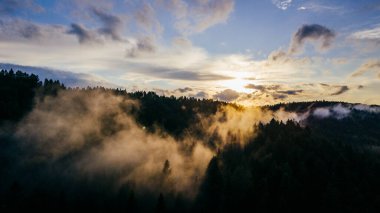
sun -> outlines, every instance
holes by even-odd
[[[220,81],[220,86],[225,87],[225,88],[234,90],[238,92],[245,93],[249,93],[250,91],[251,90],[244,87],[252,82],[253,81],[248,79],[252,77],[246,72],[238,72],[234,77],[234,79]]]

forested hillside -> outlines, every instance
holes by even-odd
[[[118,89],[96,88],[67,88],[57,80],[40,80],[37,75],[2,70],[0,77],[0,212],[35,211],[73,212],[79,210],[97,212],[237,212],[244,209],[254,212],[277,212],[282,211],[305,212],[380,212],[380,106],[321,101],[283,104],[252,108],[224,102],[186,97],[171,97],[159,96],[153,92],[130,92]]]

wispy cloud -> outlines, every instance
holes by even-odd
[[[355,32],[350,35],[350,38],[358,40],[369,41],[376,42],[374,43],[380,44],[380,26],[376,26],[376,27],[370,29],[366,29]]]
[[[282,10],[286,10],[291,6],[292,2],[292,0],[272,0],[272,3],[278,8]]]
[[[139,6],[136,10],[134,14],[134,17],[136,21],[145,31],[149,32],[153,32],[159,34],[161,34],[164,30],[158,19],[157,19],[155,10],[150,3],[146,2],[147,1],[142,1],[141,6]]]
[[[303,4],[296,9],[299,11],[305,11],[318,12],[335,11],[341,10],[343,9],[342,7],[327,5],[320,4],[315,2],[309,2],[304,4]]]
[[[368,72],[372,72],[377,73],[377,76],[380,80],[380,59],[372,59],[367,61],[358,67],[351,75],[351,77],[356,77],[361,76]]]
[[[229,15],[233,12],[235,3],[234,0],[219,0],[197,1],[171,0],[160,0],[161,5],[168,9],[175,17],[175,26],[177,30],[181,33],[186,35],[198,33],[202,32],[211,27],[217,24],[221,23],[226,22],[229,17]]]
[[[65,34],[65,27],[61,25],[43,25],[17,18],[9,19],[0,20],[0,41],[24,41],[37,42],[35,41],[45,42],[51,40],[64,34]]]
[[[138,39],[134,41],[129,41],[129,48],[127,48],[127,57],[131,57],[133,58],[138,57],[145,54],[155,52],[157,47],[156,47],[152,37],[143,37]]]
[[[123,36],[122,37],[123,22],[121,18],[116,15],[108,13],[102,10],[96,8],[92,8],[92,11],[95,16],[100,20],[103,25],[98,31],[106,36],[110,36],[113,40],[121,41]]]

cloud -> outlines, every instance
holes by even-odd
[[[277,84],[271,85],[261,85],[249,84],[244,87],[248,89],[253,89],[258,90],[262,92],[273,91],[277,90],[281,88],[281,85],[275,85]]]
[[[159,2],[166,8],[174,15],[176,20],[175,25],[176,29],[181,33],[186,35],[199,33],[204,31],[209,28],[217,24],[225,22],[228,19],[234,8],[234,0],[218,0],[196,1],[172,0],[160,0]]]
[[[287,83],[276,83],[272,84],[268,83],[259,85],[255,84],[247,84],[244,88],[248,89],[252,89],[252,92],[247,95],[243,95],[236,101],[244,105],[261,105],[278,103],[278,100],[293,101],[318,100],[325,99],[323,100],[335,101],[339,100],[340,101],[347,100],[346,98],[352,94],[343,96],[344,99],[338,95],[340,95],[344,94],[353,89],[355,89],[355,93],[358,89],[358,85],[344,85],[326,84],[322,83],[318,84],[310,83],[295,83],[291,84]]]
[[[129,48],[127,48],[127,57],[133,57],[131,58],[138,57],[147,53],[152,53],[156,51],[156,47],[152,38],[150,37],[141,37],[143,38],[139,38],[135,41],[129,41]]]
[[[94,33],[87,29],[83,26],[79,24],[74,23],[70,25],[72,26],[71,27],[67,32],[68,34],[72,34],[77,36],[79,41],[81,44],[85,43],[89,43],[96,42],[97,40],[96,36]]]
[[[330,110],[327,108],[318,108],[313,111],[313,116],[320,118],[326,118],[331,116]]]
[[[177,91],[181,93],[185,93],[191,91],[193,91],[193,89],[189,87],[184,87],[186,88],[179,88],[174,91]]]
[[[292,2],[292,0],[272,0],[272,3],[278,8],[282,10],[286,10],[291,6]]]
[[[299,67],[307,65],[310,65],[312,61],[310,58],[306,57],[295,57],[290,53],[280,50],[274,50],[276,51],[272,51],[268,56],[268,58],[265,62],[265,66],[269,67],[274,66],[279,66],[283,68],[285,66],[283,65],[295,66],[299,68]]]
[[[275,93],[270,95],[272,96],[274,100],[283,100],[288,97],[286,94],[281,94]]]
[[[358,105],[352,105],[348,104],[342,105],[343,104],[339,104],[329,107],[325,107],[317,108],[312,111],[312,115],[317,118],[321,119],[330,118],[341,119],[345,118],[350,115],[350,113],[353,111],[351,110],[357,106]]]
[[[231,89],[226,89],[214,95],[213,98],[221,101],[226,101],[228,102],[236,100],[240,95],[239,93]]]
[[[37,13],[45,11],[43,10],[45,9],[33,0],[22,0],[24,1],[16,0],[1,0],[0,7],[0,16],[3,15],[15,16],[16,14],[26,12],[32,12]]]
[[[46,43],[53,42],[57,45],[57,40],[61,39],[67,30],[65,26],[59,25],[47,25],[39,24],[22,19],[16,18],[11,19],[0,19],[0,40],[7,41],[20,41],[34,43],[42,43],[42,44]]]
[[[14,19],[9,21],[6,21],[0,20],[0,34],[1,32],[0,38],[5,39],[14,39],[18,38],[31,39],[37,39],[41,37],[42,35],[42,30],[40,26],[30,22],[20,19]]]
[[[334,32],[326,27],[317,24],[314,24],[310,25],[304,25],[300,27],[294,35],[292,39],[292,42],[290,46],[289,53],[292,54],[302,51],[305,42],[310,41],[319,41],[319,49],[324,50],[322,49],[326,49],[330,47],[332,42],[335,37],[335,32]]]
[[[289,95],[296,95],[301,93],[305,90],[300,90],[302,89],[298,90],[292,90],[278,91],[278,93]]]
[[[95,7],[91,9],[94,15],[101,21],[103,25],[98,31],[103,35],[111,37],[111,39],[118,41],[122,41],[123,40],[122,31],[121,33],[123,26],[123,22],[121,18],[115,15],[107,13],[104,11],[100,9],[96,9]]]
[[[248,89],[253,89],[258,91],[261,92],[255,95],[255,99],[262,98],[262,96],[271,97],[275,100],[281,99],[282,100],[286,99],[289,95],[294,96],[299,95],[299,94],[304,92],[304,90],[300,89],[294,89],[284,90],[284,86],[275,84],[271,85],[259,85],[249,84],[244,87]]]
[[[137,23],[145,29],[146,31],[151,32],[155,31],[156,33],[161,34],[163,30],[163,28],[157,19],[156,16],[154,8],[148,3],[144,1],[143,0],[141,7],[135,10],[134,17]]]
[[[361,111],[364,111],[372,113],[380,113],[380,107],[378,106],[372,106],[361,104],[356,104],[358,105],[354,105],[353,108],[353,109]]]
[[[352,33],[349,37],[353,39],[366,41],[375,42],[376,44],[380,44],[380,28],[378,25],[377,27],[370,29],[363,30]]]
[[[368,72],[372,72],[377,73],[378,76],[376,77],[380,78],[380,59],[371,59],[373,60],[369,60],[363,64],[358,68],[351,74],[351,77],[356,77],[361,76]]]
[[[344,85],[345,86],[340,86],[336,92],[329,94],[333,96],[340,95],[350,90],[349,87]]]
[[[176,37],[172,39],[172,45],[175,47],[184,48],[188,48],[192,46],[192,42],[188,39],[184,37]]]
[[[145,73],[143,74],[148,75],[160,78],[169,79],[179,80],[196,81],[210,81],[225,80],[234,79],[231,77],[217,74],[209,73],[202,73],[193,71],[189,71],[178,69],[163,68],[155,67],[147,67],[145,68],[140,70],[140,73]]]
[[[262,92],[264,92],[268,89],[265,88],[267,87],[263,85],[259,85],[249,84],[244,87],[248,89],[253,89],[258,90]]]
[[[67,0],[63,1],[57,1],[56,6],[57,10],[61,11],[63,13],[68,14],[71,18],[75,18],[77,22],[78,21],[83,21],[92,19],[93,15],[93,8],[96,8],[100,10],[111,11],[115,8],[114,7],[115,1],[105,0]]]
[[[337,7],[333,6],[319,4],[314,2],[308,2],[308,3],[301,6],[297,8],[297,10],[302,11],[322,12],[329,11],[336,11],[342,9],[341,7]]]

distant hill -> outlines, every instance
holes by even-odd
[[[59,70],[43,67],[26,66],[6,63],[0,63],[0,69],[9,70],[13,69],[15,72],[20,70],[29,74],[33,74],[37,75],[41,79],[51,79],[58,80],[64,84],[69,87],[85,87],[89,86],[92,87],[101,86],[111,88],[115,88],[119,86],[113,84],[93,75],[82,73],[77,73],[66,71]]]

